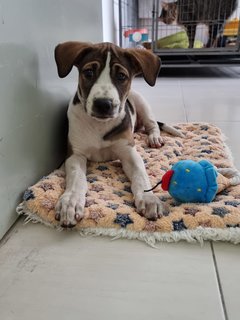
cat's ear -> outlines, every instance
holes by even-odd
[[[162,9],[166,10],[166,12],[169,8],[169,3],[167,2],[163,2],[165,1],[161,2]]]

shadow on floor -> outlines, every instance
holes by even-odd
[[[161,71],[160,72],[159,77],[170,77],[175,78],[173,77],[190,78],[228,78],[235,79],[240,78],[240,66],[234,67],[228,66],[230,67],[175,67],[162,67]]]

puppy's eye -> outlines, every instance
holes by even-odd
[[[91,79],[94,77],[94,71],[91,69],[87,69],[83,71],[83,75],[86,76],[84,77],[90,80]]]
[[[126,80],[127,79],[127,75],[126,74],[122,72],[118,72],[116,75],[116,79],[119,81],[123,81],[122,82]]]

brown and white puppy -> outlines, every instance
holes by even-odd
[[[109,43],[93,44],[77,42],[67,42],[58,45],[55,50],[55,58],[59,75],[62,79],[69,74],[73,66],[77,67],[79,72],[79,80],[76,94],[70,102],[68,111],[69,131],[69,158],[65,161],[66,179],[66,189],[56,205],[56,217],[63,227],[74,227],[83,217],[87,187],[86,172],[87,160],[96,161],[103,161],[121,159],[123,169],[131,182],[131,187],[134,197],[137,212],[149,219],[155,220],[162,215],[163,205],[157,196],[150,192],[144,194],[144,190],[151,188],[142,158],[137,152],[134,144],[133,133],[136,125],[144,127],[148,136],[149,146],[158,148],[162,146],[163,141],[160,135],[159,127],[146,101],[138,94],[130,90],[131,82],[134,76],[141,74],[149,85],[154,86],[160,67],[160,59],[155,55],[145,50],[137,49],[123,49]],[[179,135],[177,130],[162,124],[162,128],[174,134]]]

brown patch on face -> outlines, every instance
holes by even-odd
[[[91,60],[85,63],[84,64],[84,59],[81,64],[77,65],[79,72],[79,86],[81,93],[82,99],[86,100],[89,94],[92,87],[96,82],[99,76],[104,68],[105,64],[105,60],[103,58],[103,61]],[[88,59],[92,59],[96,58],[94,54],[95,53],[90,55],[89,53]]]
[[[110,74],[112,81],[118,92],[120,101],[122,102],[126,100],[130,90],[132,78],[133,78],[133,73],[132,75],[130,67],[128,72],[128,66],[124,66],[118,62],[114,62],[116,61],[116,57],[112,57],[111,62],[111,70]]]
[[[66,42],[58,45],[55,49],[55,58],[58,69],[58,73],[60,77],[66,77],[70,72],[73,66],[77,66],[80,71],[84,65],[92,61],[97,61],[104,67],[107,55],[107,52],[111,52],[111,55],[115,61],[124,67],[134,76],[137,74],[143,73],[144,78],[150,85],[154,85],[160,66],[160,59],[155,55],[147,50],[137,49],[124,49],[110,43],[105,43],[93,44],[81,42]]]
[[[82,102],[86,100],[92,87],[98,78],[105,66],[108,52],[111,54],[110,69],[110,74],[113,85],[117,88],[121,102],[123,103],[127,98],[128,92],[129,92],[132,79],[134,76],[142,73],[147,83],[152,86],[154,85],[160,68],[160,59],[155,55],[147,50],[137,49],[124,49],[110,43],[93,44],[78,42],[66,42],[57,46],[55,50],[55,59],[57,64],[59,77],[66,77],[74,65],[79,69],[79,90]]]
[[[110,75],[112,83],[118,91],[119,100],[121,101],[121,105],[123,107],[128,95],[130,88],[132,79],[135,74],[130,70],[132,70],[130,61],[124,56],[124,50],[113,45],[105,46],[103,43],[100,47],[95,49],[90,53],[83,59],[75,64],[78,68],[79,72],[79,85],[81,92],[82,99],[86,101],[91,90],[91,89],[96,82],[105,67],[107,58],[108,51],[111,55],[110,66]],[[121,107],[120,107],[119,111],[121,111]]]

